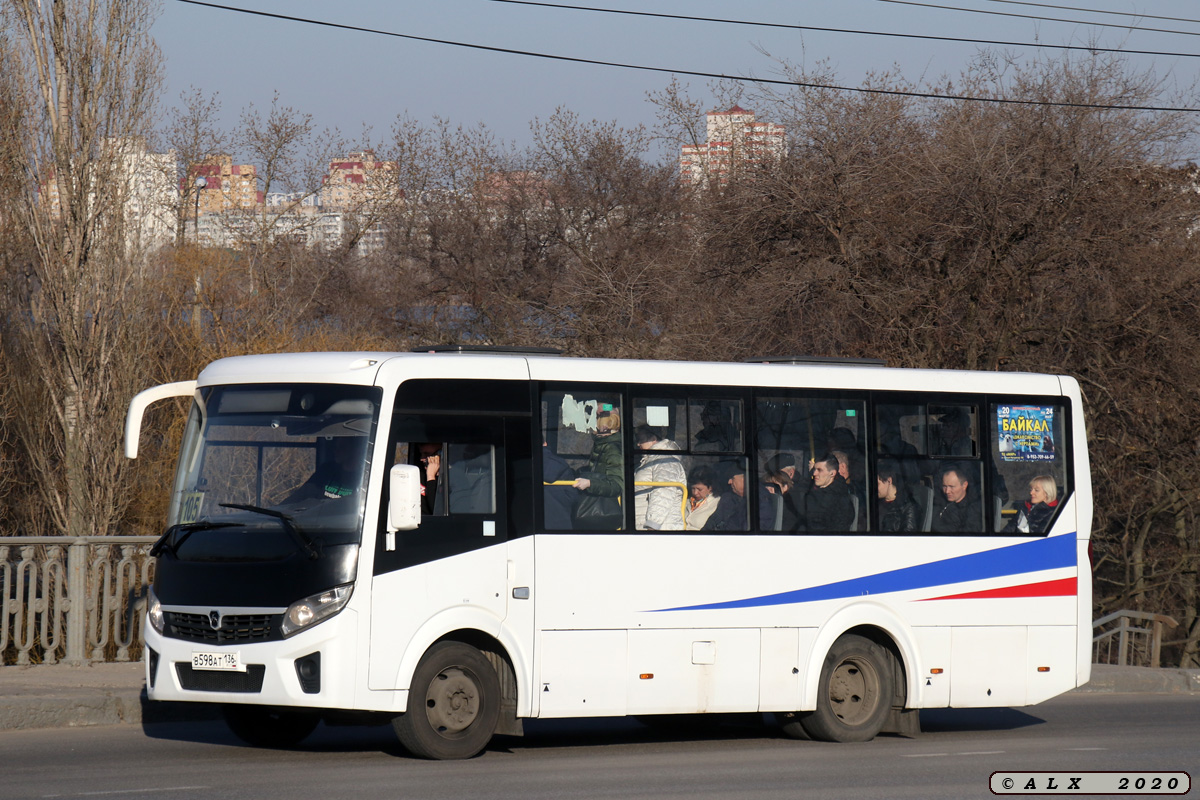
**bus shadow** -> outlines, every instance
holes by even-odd
[[[928,733],[945,732],[997,731],[1020,729],[1045,723],[1044,719],[1014,708],[966,708],[964,709],[923,709],[920,713],[921,730]]]
[[[524,721],[524,737],[497,736],[489,746],[489,750],[505,751],[602,745],[766,739],[779,738],[780,732],[759,714],[716,714],[710,715],[670,715],[639,717],[548,719]]]
[[[144,735],[152,739],[277,752],[319,752],[340,753],[377,752],[388,755],[410,757],[397,739],[390,725],[333,725],[319,724],[314,732],[297,745],[290,747],[269,747],[249,745],[236,737],[222,719],[145,723],[142,727]]]

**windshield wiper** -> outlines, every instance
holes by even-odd
[[[248,504],[226,503],[221,503],[219,507],[250,511],[279,519],[286,532],[298,543],[312,561],[320,556],[314,540],[300,529],[293,517],[281,511]]]
[[[169,549],[172,554],[176,553],[180,545],[194,532],[200,530],[208,530],[229,527],[238,524],[231,522],[203,521],[196,521],[187,523],[179,523],[169,527],[153,546],[149,552],[149,556],[156,557],[165,549]],[[184,532],[178,541],[173,541],[174,536],[180,532]]]

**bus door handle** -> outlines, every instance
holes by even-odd
[[[530,599],[530,591],[529,587],[515,587],[512,591],[512,595],[513,599],[526,600]]]

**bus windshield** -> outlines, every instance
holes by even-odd
[[[379,388],[335,385],[252,385],[204,387],[194,404],[184,434],[168,520],[178,531],[166,545],[181,559],[222,560],[245,558],[268,560],[284,558],[298,550],[314,558],[321,545],[359,543],[369,460],[381,396]]]

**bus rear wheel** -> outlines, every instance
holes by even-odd
[[[861,636],[849,634],[838,639],[830,649],[822,666],[816,709],[811,713],[797,716],[795,721],[812,739],[835,742],[863,742],[871,740],[878,734],[887,718],[893,694],[893,683],[890,656],[881,646]]]
[[[481,652],[470,646],[455,642],[441,642],[431,647],[418,665],[411,682],[407,712],[394,720],[393,725],[401,744],[412,754],[418,757],[441,760],[470,758],[484,749],[495,731],[499,716],[499,683],[495,670]]]
[[[283,748],[295,746],[312,733],[319,722],[319,717],[313,713],[278,709],[267,707],[247,705],[228,705],[223,709],[226,722],[231,731],[244,742],[253,746]]]

